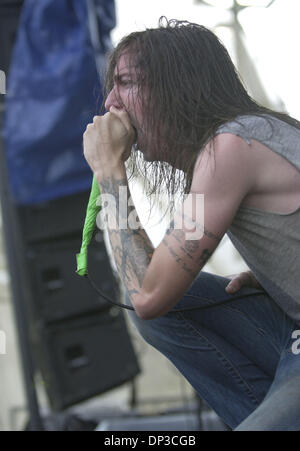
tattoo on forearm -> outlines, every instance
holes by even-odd
[[[117,260],[116,262],[119,268],[124,281],[127,280],[129,283],[134,275],[137,278],[140,288],[142,284],[146,270],[151,260],[153,249],[148,243],[145,235],[139,231],[127,229],[129,230],[120,230],[118,238],[116,238],[117,231],[111,234],[111,242],[115,256],[117,256]]]
[[[148,266],[151,260],[154,250],[152,244],[145,231],[141,228],[134,230],[130,229],[128,225],[125,229],[118,227],[115,229],[109,228],[108,230],[111,244],[115,260],[121,280],[125,285],[129,296],[139,293],[135,287],[141,287]],[[108,194],[112,194],[115,198],[118,214],[125,218],[125,211],[128,216],[129,212],[120,205],[119,192],[119,187],[127,187],[128,199],[130,196],[127,179],[116,179],[112,177],[101,182],[101,192]],[[117,212],[109,212],[109,214],[114,214]],[[134,210],[132,205],[130,212]]]

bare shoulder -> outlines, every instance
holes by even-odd
[[[223,133],[218,135],[212,140],[207,145],[200,154],[196,162],[193,175],[192,190],[204,192],[213,190],[214,188],[219,191],[220,189],[225,193],[227,191],[239,190],[244,195],[250,191],[255,186],[257,170],[255,161],[251,155],[251,147],[241,138],[230,133]]]

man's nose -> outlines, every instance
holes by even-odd
[[[108,95],[108,96],[105,102],[105,108],[108,112],[110,108],[112,106],[119,109],[120,108],[121,108],[120,102],[118,100],[115,91],[115,89],[113,88]]]

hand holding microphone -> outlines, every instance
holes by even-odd
[[[126,111],[116,108],[112,106],[107,114],[100,116],[95,116],[91,125],[89,123],[83,136],[83,145],[84,155],[99,183],[102,178],[113,174],[117,174],[119,170],[124,168],[124,162],[129,158],[133,144],[136,138],[136,133],[130,122],[129,117]]]
[[[84,155],[94,174],[93,180],[82,236],[82,243],[80,251],[76,256],[77,262],[77,274],[81,276],[87,276],[88,258],[88,249],[95,227],[97,215],[101,208],[99,183],[104,179],[112,175],[117,176],[126,174],[124,163],[130,155],[132,146],[136,137],[136,130],[131,126],[128,115],[125,111],[119,110],[112,106],[109,112],[102,116],[95,116],[93,120],[93,125],[89,123],[83,136]]]

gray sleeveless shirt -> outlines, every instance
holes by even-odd
[[[238,210],[236,215],[227,232],[230,239],[263,288],[286,313],[291,318],[300,325],[300,197],[299,206],[293,213],[287,214],[273,213],[250,207],[241,206]],[[300,130],[278,119],[268,115],[258,116],[245,115],[223,125],[218,129],[217,134],[224,133],[231,133],[243,138],[250,146],[250,140],[255,139],[286,159],[300,170]]]

